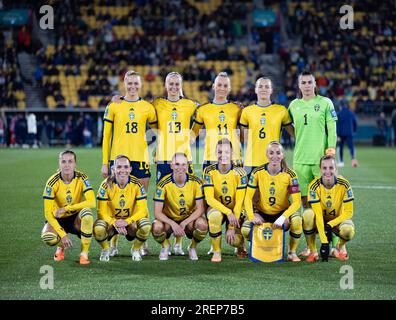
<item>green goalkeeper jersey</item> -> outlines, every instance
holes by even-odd
[[[301,99],[294,99],[289,106],[289,113],[294,124],[296,137],[294,153],[294,163],[300,164],[315,165],[320,163],[320,158],[324,155],[326,148],[333,147],[335,148],[337,139],[336,132],[336,126],[337,116],[332,102],[329,98],[317,95],[308,101]]]

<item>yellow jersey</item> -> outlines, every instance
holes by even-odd
[[[154,202],[163,202],[164,206],[162,212],[171,219],[178,222],[183,220],[189,216],[194,212],[196,205],[196,201],[204,199],[201,180],[197,177],[193,175],[187,174],[185,185],[182,187],[177,186],[173,178],[173,173],[167,175],[158,183],[154,198]]]
[[[249,179],[245,200],[245,207],[249,221],[254,217],[252,202],[253,197],[257,188],[259,191],[259,199],[256,205],[257,209],[262,212],[269,215],[275,215],[283,212],[284,217],[288,218],[300,208],[301,204],[301,198],[299,182],[296,173],[292,170],[288,168],[284,168],[276,175],[271,175],[268,171],[268,164],[265,164],[256,168],[253,170]],[[289,197],[292,196],[292,203],[290,203]]]
[[[62,179],[61,172],[57,172],[49,178],[43,192],[45,218],[61,238],[65,236],[66,233],[55,218],[55,213],[58,208],[63,208],[67,211],[59,216],[59,218],[64,218],[77,214],[83,208],[96,208],[95,195],[88,177],[83,172],[75,171],[71,183],[66,184]],[[83,202],[83,195],[85,199]]]
[[[177,152],[185,153],[187,155],[188,161],[192,161],[192,158],[190,144],[190,136],[191,120],[196,111],[197,105],[193,100],[182,98],[174,102],[164,98],[158,98],[154,100],[153,105],[156,111],[158,122],[158,136],[156,154],[156,161],[171,161],[174,154]]]
[[[257,104],[253,104],[243,109],[241,115],[239,123],[242,127],[248,129],[247,144],[246,151],[244,157],[244,165],[257,167],[268,162],[266,151],[268,144],[273,141],[280,141],[280,138],[282,126],[288,125],[292,123],[288,110],[283,105],[275,104],[271,104],[268,106],[261,106]]]
[[[334,185],[329,190],[323,185],[321,177],[314,179],[310,184],[308,188],[308,201],[315,213],[317,227],[322,243],[327,243],[327,239],[324,232],[324,224],[326,223],[333,227],[338,225],[345,220],[353,218],[353,205],[354,195],[350,184],[343,176],[337,176],[334,180]]]
[[[110,160],[114,160],[119,155],[124,155],[128,157],[130,161],[144,162],[148,163],[149,159],[148,148],[146,138],[147,121],[151,125],[156,125],[157,121],[155,110],[153,106],[148,102],[140,98],[135,101],[130,101],[123,99],[121,103],[110,103],[105,110],[104,119],[104,128],[102,150],[103,164],[108,164]]]
[[[241,110],[235,103],[227,102],[223,104],[208,103],[201,106],[197,109],[197,114],[194,122],[193,131],[197,137],[200,129],[204,124],[206,132],[204,154],[203,161],[217,161],[216,152],[216,146],[218,141],[224,138],[228,139],[232,142],[233,148],[233,161],[241,161],[241,155],[239,133],[237,129]]]
[[[242,168],[231,165],[231,169],[226,173],[222,173],[219,171],[218,164],[213,164],[205,168],[203,175],[204,183],[204,189],[205,199],[208,205],[213,208],[218,210],[224,214],[228,215],[232,213],[239,219],[241,213],[247,185],[247,174]]]
[[[110,225],[114,225],[115,221],[119,219],[123,219],[129,224],[136,222],[142,218],[148,217],[147,196],[144,187],[137,178],[131,175],[127,184],[124,188],[120,188],[116,181],[111,182],[111,187],[107,184],[107,180],[103,181],[97,193],[98,207],[98,218],[106,221]]]

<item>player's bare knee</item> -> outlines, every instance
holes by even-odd
[[[203,218],[201,217],[196,220],[194,225],[194,229],[197,229],[201,231],[206,232],[208,231],[208,224],[206,220]]]
[[[152,227],[152,232],[153,236],[158,236],[164,233],[165,232],[165,228],[164,224],[160,221],[157,220],[153,222]]]

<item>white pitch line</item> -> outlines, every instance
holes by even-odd
[[[383,189],[392,190],[396,190],[396,186],[387,186],[375,185],[371,186],[367,185],[352,185],[353,190],[354,189],[358,188],[359,189]]]

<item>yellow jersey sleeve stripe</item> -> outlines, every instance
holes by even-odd
[[[147,199],[147,196],[143,196],[141,197],[137,197],[136,200],[137,201],[145,199]]]
[[[202,197],[195,198],[195,200],[200,200],[204,199],[204,196],[200,196]]]
[[[113,123],[111,124],[115,123],[111,120],[105,118],[104,121],[106,122]]]
[[[351,199],[344,200],[343,203],[346,203],[354,200],[354,198],[349,198]]]
[[[319,200],[309,200],[308,203],[318,203],[321,201]]]
[[[165,202],[165,200],[154,198],[153,201],[158,202]]]
[[[88,188],[84,190],[83,193],[88,192],[86,191],[94,190],[92,188]]]
[[[238,122],[238,125],[242,126],[247,128],[248,126],[249,125],[243,124],[240,122]]]
[[[96,199],[99,201],[107,201],[110,199],[108,198],[97,197]]]
[[[43,199],[54,200],[55,198],[56,197],[43,196]]]
[[[249,184],[246,186],[254,189],[255,189],[259,188],[257,186],[253,186]]]

